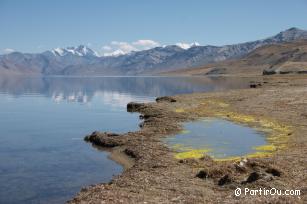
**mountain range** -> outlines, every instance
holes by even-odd
[[[237,60],[246,57],[254,51],[266,46],[292,42],[296,42],[300,40],[307,40],[307,31],[296,28],[291,28],[281,32],[274,36],[265,39],[249,42],[237,44],[221,46],[193,46],[187,50],[175,45],[164,46],[117,56],[100,56],[93,50],[85,46],[81,45],[77,47],[58,48],[40,53],[33,54],[17,52],[13,52],[5,55],[0,55],[0,73],[34,74],[45,75],[154,75],[165,72],[172,72],[189,68],[195,68],[226,61]],[[219,70],[213,71],[214,74],[219,74]]]

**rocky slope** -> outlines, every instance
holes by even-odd
[[[258,48],[268,45],[277,44],[287,42],[292,42],[298,40],[307,39],[307,31],[302,30],[295,28],[291,28],[272,37],[260,40],[238,44],[222,46],[194,46],[188,49],[184,49],[174,45],[162,47],[158,47],[151,49],[118,56],[107,56],[99,57],[96,52],[85,46],[63,48],[59,48],[41,53],[37,54],[28,54],[16,52],[0,56],[0,74],[5,73],[39,74],[44,75],[149,75],[188,68],[193,68],[202,66],[227,60],[239,59]],[[294,64],[285,65],[287,69]],[[212,73],[219,73],[224,71],[218,70]]]
[[[307,40],[300,40],[298,41],[268,45],[258,48],[240,59],[228,60],[222,62],[216,63],[211,64],[197,68],[191,68],[175,71],[163,73],[169,75],[218,75],[222,74],[229,75],[227,74],[234,75],[242,74],[245,75],[253,75],[286,74],[296,74],[307,73]]]

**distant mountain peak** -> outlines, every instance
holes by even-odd
[[[99,57],[99,55],[94,51],[88,47],[84,45],[80,45],[76,47],[58,48],[56,48],[51,51],[55,56],[64,56],[69,54],[78,56],[83,57],[88,57],[86,56],[93,57]]]
[[[306,33],[307,31],[305,30],[300,29],[295,27],[291,27],[293,28],[290,28],[284,31],[283,31],[279,33],[288,34],[299,34]]]
[[[292,27],[288,29],[283,32],[290,31],[303,31],[303,30],[296,27]]]
[[[276,35],[272,37],[268,38],[267,39],[267,40],[271,40],[277,43],[284,42],[288,42],[303,39],[307,39],[307,31],[305,30],[300,29],[296,27],[292,27],[286,30],[282,31]]]

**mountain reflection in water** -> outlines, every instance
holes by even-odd
[[[139,121],[138,114],[126,113],[126,103],[133,101],[138,101],[142,102],[153,101],[157,96],[225,90],[235,88],[247,88],[251,79],[245,78],[240,79],[234,78],[178,77],[36,77],[16,77],[0,76],[0,203],[62,203],[71,198],[84,186],[101,182],[109,182],[112,176],[122,172],[122,167],[109,159],[107,152],[100,152],[83,141],[83,137],[94,130],[116,132],[124,132],[137,130]]]

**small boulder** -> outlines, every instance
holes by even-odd
[[[141,110],[143,107],[144,109],[144,103],[141,103],[131,102],[127,104],[127,111],[130,112],[137,112]]]
[[[259,178],[260,180],[260,174],[256,172],[252,172],[248,177],[243,183],[251,183],[257,181]]]
[[[208,173],[204,170],[200,170],[196,175],[196,177],[203,179],[207,178],[208,177]]]
[[[86,136],[85,136],[84,140],[93,144],[98,145],[96,146],[107,147],[114,147],[119,146],[121,145],[120,140],[115,139],[121,135],[114,133],[109,133],[105,132],[101,133],[96,131],[91,134]]]
[[[260,83],[251,83],[250,86],[250,88],[257,88],[262,86],[262,84]]]
[[[136,158],[137,156],[133,150],[129,149],[125,149],[124,152],[125,154],[133,158]]]
[[[218,184],[219,186],[223,186],[223,185],[231,183],[232,181],[231,177],[227,174],[224,176],[220,179],[219,178]]]
[[[177,100],[172,97],[166,96],[162,96],[164,97],[160,97],[156,98],[156,102],[159,102],[157,103],[162,102],[172,102],[170,103],[177,102],[175,101]]]
[[[268,168],[266,171],[266,173],[272,174],[274,176],[280,177],[281,176],[281,172],[278,170],[274,168]]]

